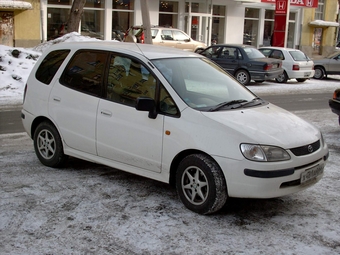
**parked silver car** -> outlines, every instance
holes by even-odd
[[[340,73],[340,51],[337,51],[322,59],[315,59],[314,61],[314,65],[315,73],[313,77],[313,78],[318,79],[322,79],[328,75],[339,75]]]

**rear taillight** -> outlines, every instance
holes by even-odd
[[[273,65],[271,64],[266,64],[264,67],[264,71],[268,71],[272,69]]]
[[[300,70],[299,65],[293,65],[292,71],[293,70],[297,71]]]

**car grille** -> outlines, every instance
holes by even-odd
[[[311,144],[303,146],[290,149],[292,153],[296,156],[301,156],[313,153],[314,152],[320,148],[320,140],[317,141]]]

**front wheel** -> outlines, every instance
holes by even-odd
[[[323,68],[321,67],[315,67],[315,73],[313,77],[313,78],[318,79],[323,79],[325,75],[325,72]]]
[[[249,73],[245,70],[240,70],[236,72],[235,76],[238,81],[243,85],[247,85],[249,84],[251,79],[250,80],[250,76]]]
[[[288,80],[288,76],[286,72],[285,71],[281,74],[276,78],[275,77],[276,82],[281,83],[286,83]]]
[[[47,166],[52,167],[60,167],[66,161],[67,157],[64,153],[61,138],[57,130],[53,124],[49,122],[41,122],[38,126],[34,133],[34,146],[36,154],[41,163]]]
[[[210,157],[200,154],[193,154],[184,158],[179,165],[176,177],[176,186],[180,199],[187,208],[199,214],[208,214],[216,212],[223,207],[227,199],[227,190],[225,178],[220,168],[215,161],[213,161]]]

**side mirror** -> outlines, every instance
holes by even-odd
[[[141,111],[148,111],[149,113],[148,117],[154,119],[158,116],[157,115],[155,108],[155,100],[151,98],[147,97],[138,97],[136,101],[136,105],[135,106],[136,110]]]

